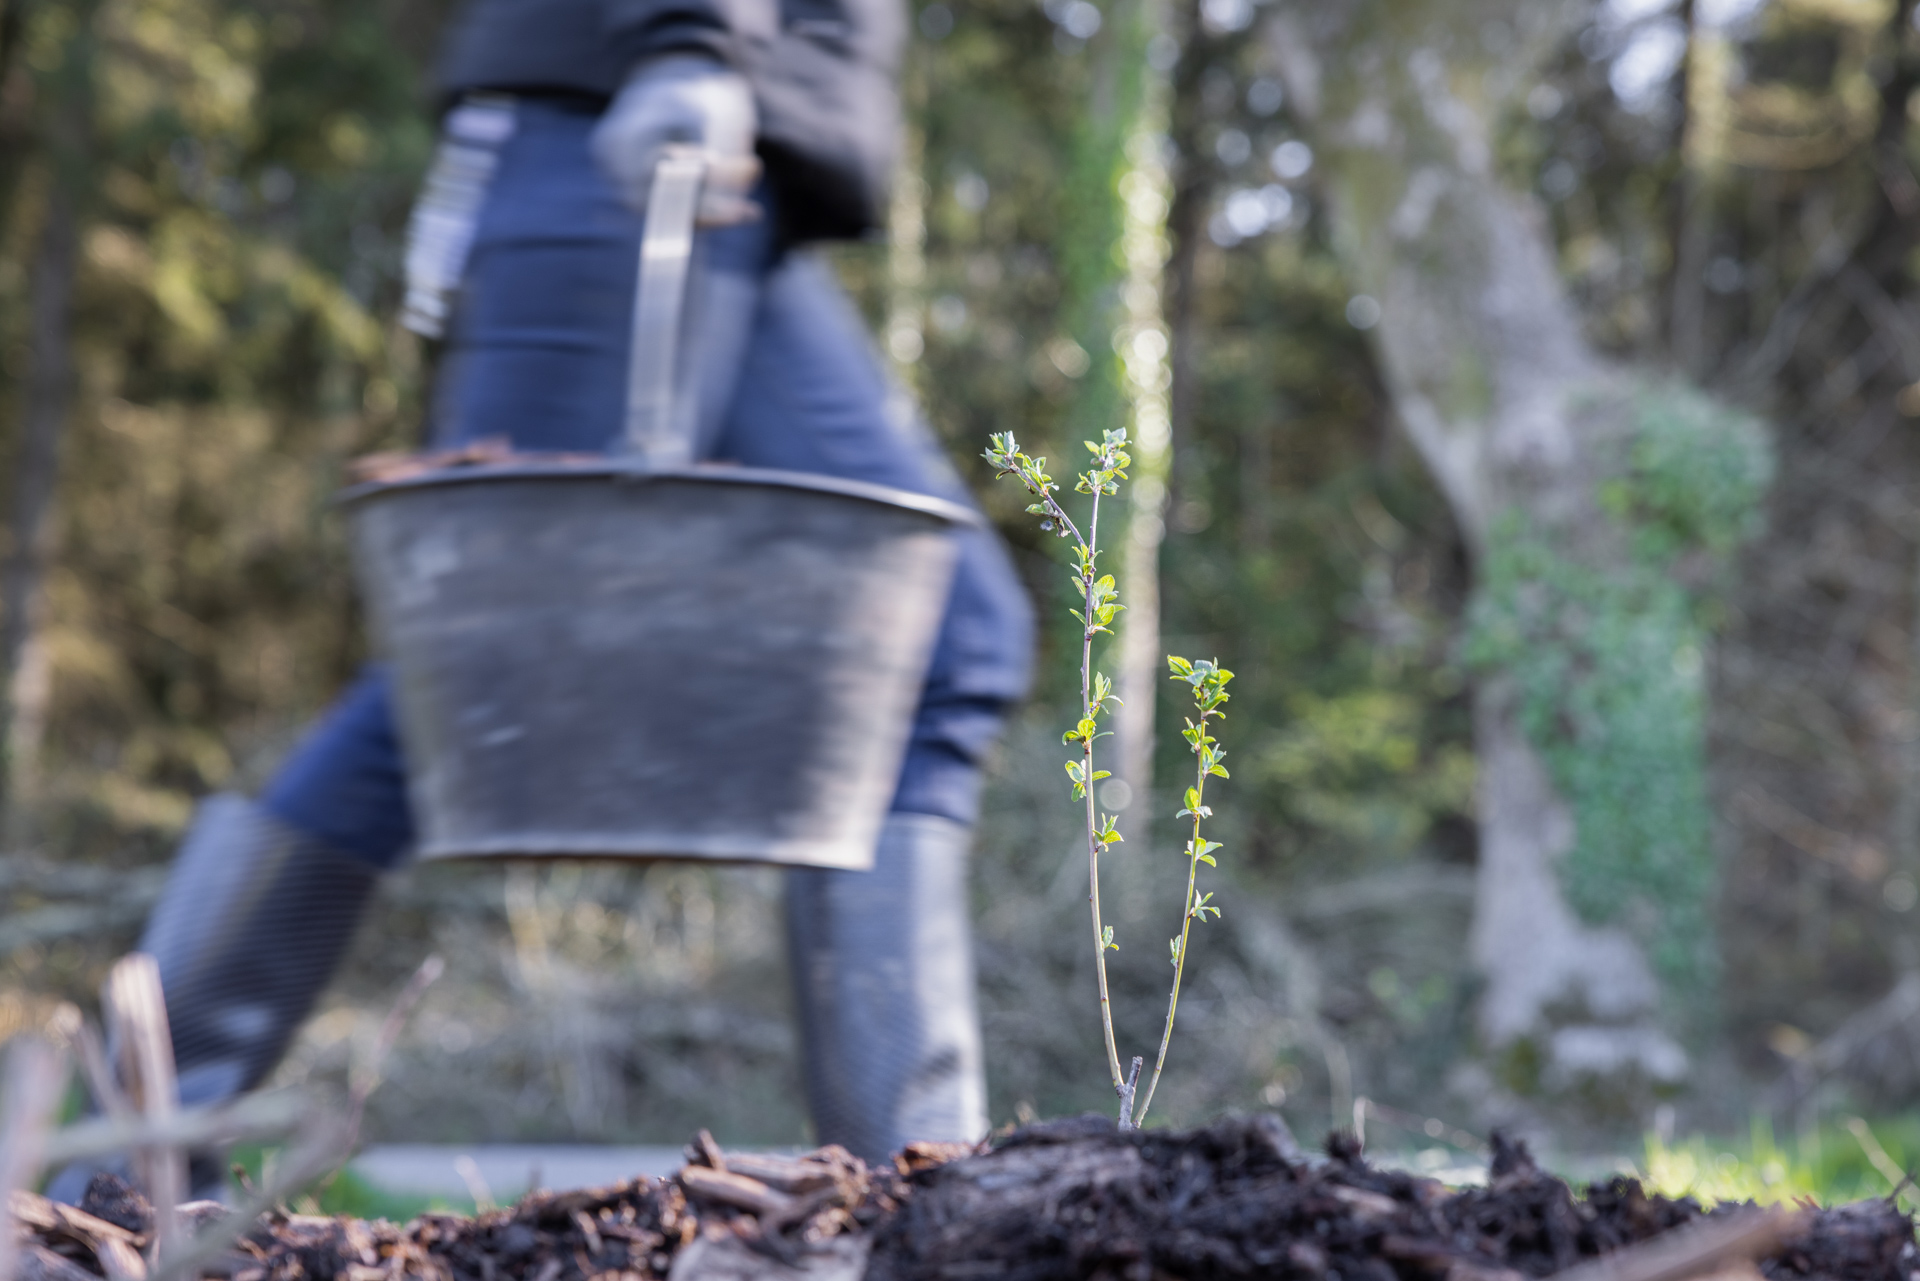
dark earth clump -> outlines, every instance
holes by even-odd
[[[1255,1116],[1187,1132],[1118,1133],[1100,1117],[1032,1127],[1015,1135],[990,1154],[912,1175],[903,1210],[880,1225],[867,1281],[986,1277],[1017,1281],[1120,1279],[1308,1278],[1344,1281],[1469,1281],[1546,1276],[1698,1219],[1737,1214],[1743,1207],[1720,1206],[1709,1215],[1694,1201],[1647,1195],[1635,1179],[1616,1178],[1577,1200],[1567,1184],[1537,1169],[1524,1145],[1496,1138],[1489,1187],[1454,1191],[1429,1178],[1366,1166],[1351,1136],[1333,1137],[1325,1161],[1306,1161],[1277,1117]],[[1889,1201],[1814,1212],[1759,1268],[1767,1277],[1903,1281],[1914,1262],[1912,1222]]]
[[[97,1218],[133,1232],[146,1232],[150,1226],[151,1210],[143,1196],[118,1175],[104,1170],[93,1176],[86,1188],[79,1208]]]
[[[1753,1209],[1651,1195],[1629,1177],[1590,1186],[1583,1198],[1536,1166],[1523,1145],[1495,1137],[1489,1186],[1455,1191],[1430,1178],[1368,1166],[1349,1135],[1330,1138],[1325,1158],[1307,1158],[1277,1116],[1230,1118],[1202,1130],[1119,1133],[1098,1117],[1027,1127],[985,1152],[917,1144],[890,1170],[869,1168],[837,1147],[795,1158],[722,1153],[708,1141],[689,1147],[689,1164],[672,1180],[639,1179],[603,1189],[533,1193],[513,1207],[468,1217],[433,1213],[406,1224],[281,1213],[262,1217],[205,1271],[237,1281],[635,1281],[645,1278],[798,1277],[793,1264],[838,1259],[829,1275],[854,1277],[865,1253],[867,1281],[1212,1281],[1217,1278],[1296,1278],[1300,1281],[1510,1281],[1549,1276],[1694,1224],[1727,1224]],[[1909,1281],[1919,1264],[1911,1220],[1888,1200],[1802,1214],[1755,1262],[1769,1281]],[[83,1210],[124,1230],[146,1233],[150,1214],[135,1192],[116,1180],[95,1182]],[[82,1223],[68,1222],[38,1237],[45,1248],[93,1277],[107,1275]],[[698,1241],[726,1271],[691,1267]]]

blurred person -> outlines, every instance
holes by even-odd
[[[864,235],[881,224],[899,120],[893,81],[905,27],[897,0],[476,0],[453,28],[441,58],[442,140],[410,229],[405,324],[444,343],[428,434],[437,448],[504,436],[523,452],[616,449],[624,428],[631,319],[643,213],[655,161],[668,143],[701,148],[709,165],[681,348],[699,458],[863,480],[965,501],[966,493],[903,395],[888,381],[861,320],[807,242]],[[1030,610],[1003,550],[986,530],[963,531],[958,569],[872,871],[789,870],[786,914],[808,1098],[817,1137],[878,1160],[913,1139],[974,1140],[986,1131],[984,1083],[970,953],[965,864],[984,756],[1027,680]],[[184,1104],[206,1105],[257,1086],[275,1066],[341,960],[378,878],[405,858],[414,834],[386,669],[371,664],[300,742],[258,799],[218,795],[202,803],[139,945],[160,963]],[[84,1192],[86,1171],[66,1172],[50,1191],[69,1201]],[[196,1191],[219,1186],[212,1162],[198,1163]]]

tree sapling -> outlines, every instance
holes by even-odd
[[[1115,1039],[1105,953],[1117,949],[1112,927],[1102,923],[1099,890],[1099,856],[1123,840],[1114,817],[1097,811],[1094,785],[1111,774],[1096,767],[1095,743],[1109,733],[1098,728],[1100,715],[1120,705],[1109,677],[1093,670],[1092,649],[1095,636],[1106,633],[1122,606],[1113,576],[1098,572],[1100,501],[1115,495],[1130,463],[1126,430],[1106,431],[1101,442],[1085,442],[1094,464],[1077,478],[1076,490],[1091,500],[1084,534],[1055,498],[1058,487],[1045,470],[1046,460],[1021,453],[1011,432],[992,435],[985,457],[1001,476],[1015,475],[1035,500],[1026,510],[1042,519],[1042,529],[1073,541],[1075,560],[1071,580],[1082,607],[1070,611],[1081,624],[1080,713],[1077,725],[1063,734],[1063,743],[1080,745],[1079,759],[1064,763],[1076,800],[1084,800],[1091,918],[1096,948],[1096,972],[1105,1045],[1112,1084],[1120,1101],[1119,1126],[1124,1130],[1137,1126],[1134,1104],[1142,1058],[1135,1057],[1123,1075]],[[1197,893],[1197,864],[1216,865],[1211,852],[1221,847],[1200,837],[1200,820],[1212,812],[1202,804],[1208,775],[1227,776],[1216,740],[1207,732],[1210,719],[1223,716],[1224,687],[1233,675],[1212,662],[1168,657],[1173,677],[1191,685],[1199,719],[1189,719],[1184,733],[1198,760],[1196,784],[1185,792],[1186,805],[1176,817],[1192,817],[1187,885],[1180,936],[1170,941],[1175,976],[1153,1077],[1138,1115],[1142,1120],[1163,1068],[1172,1030],[1192,922],[1220,914],[1210,895]]]

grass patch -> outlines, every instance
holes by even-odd
[[[1755,1118],[1746,1137],[1738,1141],[1695,1134],[1668,1142],[1649,1135],[1639,1169],[1647,1188],[1669,1196],[1692,1196],[1704,1203],[1749,1200],[1764,1204],[1810,1199],[1824,1206],[1889,1196],[1920,1163],[1920,1114],[1903,1114],[1869,1121],[1857,1116],[1827,1122],[1779,1142],[1766,1118]],[[1911,1209],[1920,1203],[1910,1183],[1899,1192],[1902,1205]]]
[[[363,1180],[348,1169],[341,1169],[329,1181],[323,1177],[301,1194],[291,1199],[288,1207],[299,1213],[334,1215],[405,1222],[427,1212],[446,1212],[467,1215],[475,1213],[475,1202],[466,1198],[453,1199],[394,1193]],[[251,1146],[234,1150],[233,1161],[245,1168],[248,1178],[258,1188],[269,1159],[276,1156],[278,1149]],[[235,1198],[244,1196],[235,1185]]]

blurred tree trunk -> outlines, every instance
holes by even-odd
[[[1166,271],[1166,320],[1170,343],[1169,419],[1176,440],[1190,430],[1198,395],[1196,274],[1201,241],[1205,233],[1205,210],[1214,190],[1213,171],[1203,152],[1205,115],[1201,90],[1201,76],[1219,52],[1203,27],[1198,0],[1190,0],[1180,6],[1182,53],[1170,84],[1169,133],[1175,165],[1167,224],[1169,255]]]
[[[1135,203],[1128,219],[1137,250],[1148,237],[1155,243],[1151,259],[1132,264],[1130,289],[1136,301],[1152,303],[1129,317],[1131,338],[1122,340],[1136,437],[1122,582],[1129,608],[1122,616],[1118,688],[1123,704],[1114,719],[1117,771],[1145,809],[1152,789],[1157,701],[1166,679],[1161,633],[1160,557],[1175,474],[1175,444],[1190,427],[1196,390],[1194,280],[1199,214],[1208,186],[1198,127],[1198,74],[1207,50],[1196,3],[1186,3],[1175,16],[1184,49],[1170,76],[1155,72],[1134,150],[1141,151],[1159,141],[1153,128],[1165,122],[1173,173],[1136,165],[1122,184],[1123,198]],[[1142,334],[1159,335],[1158,358],[1134,349]]]
[[[1105,567],[1116,574],[1125,606],[1106,656],[1122,704],[1114,720],[1113,782],[1103,786],[1100,803],[1121,810],[1150,790],[1155,702],[1161,681],[1159,564],[1171,447],[1168,401],[1168,336],[1162,313],[1162,276],[1166,260],[1167,181],[1162,146],[1167,86],[1164,62],[1157,68],[1149,47],[1164,25],[1162,0],[1117,0],[1106,7],[1094,45],[1093,94],[1077,142],[1061,254],[1068,291],[1066,311],[1076,340],[1091,357],[1090,375],[1076,398],[1063,455],[1082,458],[1078,442],[1123,426],[1130,431],[1132,461]]]
[[[919,362],[924,349],[926,206],[928,187],[923,174],[925,139],[920,120],[924,112],[926,77],[918,62],[910,62],[903,78],[902,95],[904,122],[888,221],[887,310],[882,337],[896,375],[907,389],[916,390],[920,387]]]
[[[1123,314],[1114,342],[1121,352],[1122,382],[1133,446],[1120,569],[1128,609],[1120,618],[1116,685],[1123,702],[1114,719],[1117,771],[1145,812],[1152,785],[1156,701],[1167,677],[1161,643],[1160,561],[1173,448],[1169,354],[1172,338],[1162,310],[1163,278],[1167,255],[1168,181],[1161,149],[1167,85],[1164,74],[1152,71],[1127,148],[1128,165],[1118,184],[1124,211],[1120,250],[1127,269],[1121,291]],[[1160,29],[1158,2],[1140,5],[1141,46]]]
[[[1347,316],[1373,339],[1400,421],[1442,490],[1481,570],[1501,519],[1515,512],[1594,562],[1610,556],[1593,492],[1604,473],[1596,424],[1622,393],[1584,337],[1556,270],[1551,235],[1527,196],[1507,189],[1495,172],[1493,125],[1510,102],[1536,82],[1532,72],[1583,11],[1578,3],[1526,4],[1513,0],[1372,0],[1332,6],[1282,0],[1266,38],[1299,122],[1315,149],[1338,253],[1357,293]],[[1533,1063],[1570,1072],[1636,1068],[1669,1077],[1685,1059],[1650,1023],[1660,996],[1642,949],[1621,929],[1591,927],[1575,916],[1557,870],[1577,838],[1573,813],[1520,722],[1518,690],[1502,675],[1482,677],[1474,694],[1480,860],[1470,952],[1485,982],[1479,1014],[1482,1035],[1494,1049],[1531,1043]]]
[[[25,839],[33,778],[44,728],[50,677],[43,636],[45,583],[51,550],[61,440],[70,411],[73,390],[72,313],[91,114],[91,5],[82,5],[61,65],[41,82],[49,94],[44,125],[45,194],[30,275],[29,368],[16,449],[6,562],[0,572],[0,677],[4,677],[4,699],[0,699],[0,748],[6,767],[0,774],[0,835],[12,846]]]
[[[1688,31],[1688,46],[1678,74],[1677,97],[1682,107],[1678,152],[1682,169],[1673,191],[1673,266],[1669,280],[1668,315],[1665,332],[1674,366],[1683,371],[1698,373],[1704,360],[1702,327],[1706,316],[1704,278],[1711,231],[1711,196],[1723,152],[1716,136],[1724,130],[1724,100],[1728,62],[1724,37],[1701,21],[1696,5],[1688,0],[1678,14]]]
[[[1920,387],[1920,336],[1899,303],[1910,313],[1913,300],[1901,296],[1901,285],[1910,277],[1906,266],[1920,236],[1920,186],[1907,160],[1911,119],[1907,104],[1920,88],[1920,58],[1906,41],[1917,17],[1915,0],[1898,0],[1887,20],[1883,47],[1895,52],[1880,88],[1881,102],[1872,143],[1877,182],[1873,221],[1860,251],[1860,269],[1892,292],[1874,299],[1876,326],[1889,337],[1908,387]],[[1891,818],[1895,870],[1920,885],[1920,538],[1916,538],[1911,580],[1912,606],[1908,647],[1907,700],[1908,722],[1901,756],[1899,789]],[[1902,972],[1920,971],[1920,949],[1907,929],[1896,936],[1895,959]]]

